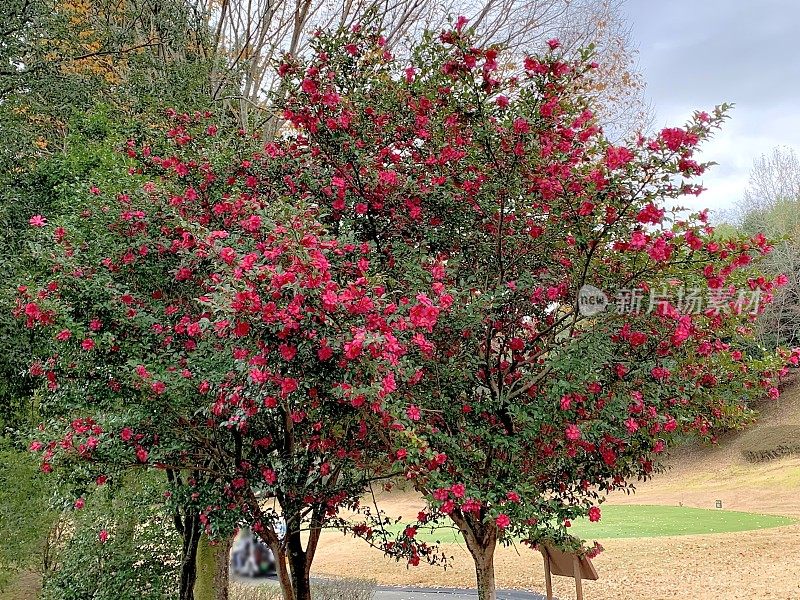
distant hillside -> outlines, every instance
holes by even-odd
[[[722,500],[725,509],[742,510],[800,516],[800,382],[795,381],[784,390],[779,400],[762,402],[757,406],[759,417],[756,423],[743,431],[725,434],[716,446],[693,445],[675,450],[669,458],[669,470],[646,483],[639,484],[636,494],[631,496],[614,495],[608,500],[613,503],[676,504],[706,508],[714,508],[716,500]]]

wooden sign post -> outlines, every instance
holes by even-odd
[[[585,556],[580,556],[574,553],[569,553],[545,544],[539,544],[539,549],[542,553],[544,561],[546,591],[548,600],[553,600],[552,583],[552,575],[571,577],[575,578],[577,600],[583,600],[582,580],[598,580],[598,574],[590,560]]]

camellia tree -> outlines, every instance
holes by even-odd
[[[41,380],[42,424],[30,448],[43,454],[42,469],[62,472],[77,488],[103,484],[131,467],[165,470],[170,486],[165,493],[185,542],[180,597],[192,598],[196,590],[194,566],[200,535],[227,541],[237,526],[245,523],[268,543],[275,554],[279,578],[286,600],[310,598],[310,568],[323,527],[342,525],[339,510],[359,511],[359,500],[370,482],[404,473],[403,453],[393,438],[403,432],[407,389],[420,380],[417,370],[408,360],[419,304],[387,288],[375,261],[375,246],[330,233],[320,222],[319,209],[292,189],[291,178],[264,166],[280,167],[282,150],[273,143],[256,152],[247,138],[220,139],[207,115],[174,115],[175,123],[163,139],[128,143],[129,176],[121,179],[118,190],[90,188],[79,211],[50,224],[42,214],[30,218],[42,235],[32,248],[43,276],[19,288],[17,315],[37,336],[41,350],[30,371]],[[226,595],[227,546],[222,546],[218,598]],[[405,544],[398,548],[425,556],[433,552],[423,544]],[[105,543],[115,532],[98,530],[98,543]],[[285,535],[277,533],[277,521],[285,521]]]
[[[544,56],[525,60],[523,74],[503,62],[499,47],[475,48],[461,19],[453,31],[423,40],[408,63],[395,60],[369,27],[319,37],[307,64],[290,57],[280,68],[285,136],[258,149],[226,140],[201,116],[179,116],[165,143],[130,143],[131,177],[121,190],[93,190],[85,211],[52,224],[37,214],[30,222],[54,237],[37,246],[45,276],[20,289],[19,314],[46,344],[31,372],[42,376],[45,425],[33,447],[44,452],[44,469],[63,464],[76,479],[134,466],[165,469],[173,482],[172,499],[183,515],[194,514],[201,532],[225,538],[239,522],[248,524],[273,547],[286,600],[308,598],[310,565],[324,525],[344,526],[374,542],[381,528],[345,524],[336,511],[355,508],[369,481],[400,474],[410,479],[429,502],[426,510],[384,549],[415,563],[431,551],[415,541],[417,527],[447,516],[459,527],[475,560],[481,598],[494,598],[493,556],[497,543],[551,543],[593,553],[567,534],[571,518],[600,519],[599,503],[608,491],[630,489],[632,479],[651,476],[674,435],[735,426],[747,418],[750,398],[777,393],[776,382],[786,356],[740,350],[750,333],[751,291],[766,301],[777,283],[757,274],[751,260],[770,249],[765,239],[714,241],[703,213],[687,214],[666,204],[701,188],[683,180],[704,172],[692,153],[724,118],[724,109],[626,146],[612,146],[604,137],[583,94],[591,57],[577,63],[561,60],[557,41]],[[272,526],[282,515],[288,532],[280,539]]]
[[[386,286],[417,298],[409,317],[419,329],[412,340],[420,381],[409,391],[414,399],[405,416],[415,433],[406,461],[406,475],[426,497],[429,507],[401,535],[403,543],[413,539],[419,527],[449,516],[461,532],[475,562],[479,597],[495,599],[493,559],[497,543],[549,543],[591,555],[600,550],[568,535],[571,519],[601,519],[600,503],[611,490],[632,490],[636,480],[651,477],[674,437],[695,433],[710,439],[719,428],[737,427],[750,417],[749,401],[778,394],[777,383],[788,360],[797,364],[798,352],[751,351],[752,320],[785,278],[769,279],[758,273],[753,260],[771,250],[765,238],[715,240],[705,212],[671,206],[702,192],[691,180],[707,168],[694,159],[696,149],[724,120],[726,107],[698,114],[684,127],[669,128],[619,147],[607,142],[581,89],[594,65],[588,50],[579,62],[565,62],[554,39],[544,55],[527,58],[519,71],[505,62],[500,48],[474,46],[463,18],[453,28],[418,45],[409,63],[393,59],[378,32],[360,28],[318,38],[313,56],[303,63],[290,57],[281,65],[284,118],[292,125],[282,163],[294,187],[326,209],[328,227],[372,245],[386,273]]]

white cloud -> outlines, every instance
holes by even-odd
[[[797,110],[797,99],[800,95],[800,64],[794,53],[795,24],[800,18],[800,2],[735,0],[697,4],[697,0],[675,0],[656,4],[649,0],[629,0],[627,4],[631,19],[632,33],[641,48],[639,64],[648,85],[647,94],[656,111],[655,124],[674,126],[684,123],[695,109],[708,110],[723,102],[736,102],[730,119],[711,141],[705,145],[701,158],[719,163],[702,179],[707,191],[696,200],[696,207],[708,207],[718,212],[730,209],[743,194],[754,159],[778,146],[790,146],[800,151],[800,115]]]

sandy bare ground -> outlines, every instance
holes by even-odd
[[[585,583],[586,598],[596,600],[670,600],[685,598],[695,600],[740,599],[799,600],[800,584],[795,575],[797,552],[800,548],[800,525],[756,532],[752,534],[722,534],[711,536],[689,536],[608,541],[603,554],[594,561],[601,580]],[[463,548],[454,545],[447,548],[454,557],[454,565],[445,572],[436,567],[424,566],[408,569],[367,550],[358,551],[359,545],[340,539],[326,540],[315,563],[317,574],[371,577],[384,584],[465,587],[475,586],[469,556]],[[498,586],[543,591],[543,571],[539,554],[528,550],[501,549],[496,558]],[[555,592],[562,599],[575,597],[571,579],[554,578]]]
[[[739,533],[632,539],[600,540],[607,550],[594,561],[600,576],[599,582],[587,582],[585,589],[587,600],[671,600],[681,598],[696,600],[800,600],[800,578],[796,576],[797,558],[800,553],[800,524],[786,527]],[[711,509],[718,498],[726,509],[778,514],[800,517],[800,457],[757,464],[748,463],[742,457],[738,437],[730,436],[719,448],[689,448],[671,456],[671,470],[654,480],[640,485],[635,496],[610,497],[609,503],[631,503],[688,506]],[[455,559],[447,570],[426,565],[408,568],[385,558],[361,543],[334,533],[324,535],[315,565],[315,572],[320,575],[348,575],[374,578],[384,584],[457,587],[474,585],[471,559],[463,545],[449,545],[442,548]],[[499,587],[543,591],[543,573],[541,555],[523,547],[499,549],[495,562]],[[800,432],[800,388],[788,393],[779,411],[767,406],[761,426],[796,422]],[[420,503],[413,493],[393,493],[381,499],[382,507],[391,514],[415,515]],[[555,593],[562,599],[575,598],[571,579],[555,578]]]

